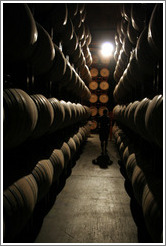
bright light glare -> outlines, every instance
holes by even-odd
[[[103,43],[101,49],[101,53],[104,57],[108,57],[111,56],[114,48],[112,44],[113,43],[108,42],[104,42],[106,43]]]

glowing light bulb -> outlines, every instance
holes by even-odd
[[[112,54],[114,48],[112,44],[113,43],[107,42],[106,42],[102,44],[101,50],[101,54],[105,57],[110,57]]]

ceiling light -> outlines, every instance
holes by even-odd
[[[114,47],[113,47],[112,43],[108,42],[106,42],[102,44],[101,49],[101,54],[105,57],[110,57],[112,55]]]

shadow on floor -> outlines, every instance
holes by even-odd
[[[96,158],[97,159],[92,160],[92,163],[96,165],[97,165],[101,166],[99,167],[104,169],[109,168],[107,167],[113,163],[112,159],[111,161],[108,155],[109,154],[104,154],[106,155],[101,155]]]

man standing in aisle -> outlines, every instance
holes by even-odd
[[[99,117],[99,138],[101,143],[102,155],[105,155],[107,152],[108,139],[110,131],[110,119],[107,114],[108,114],[107,108],[103,110],[103,115]]]

